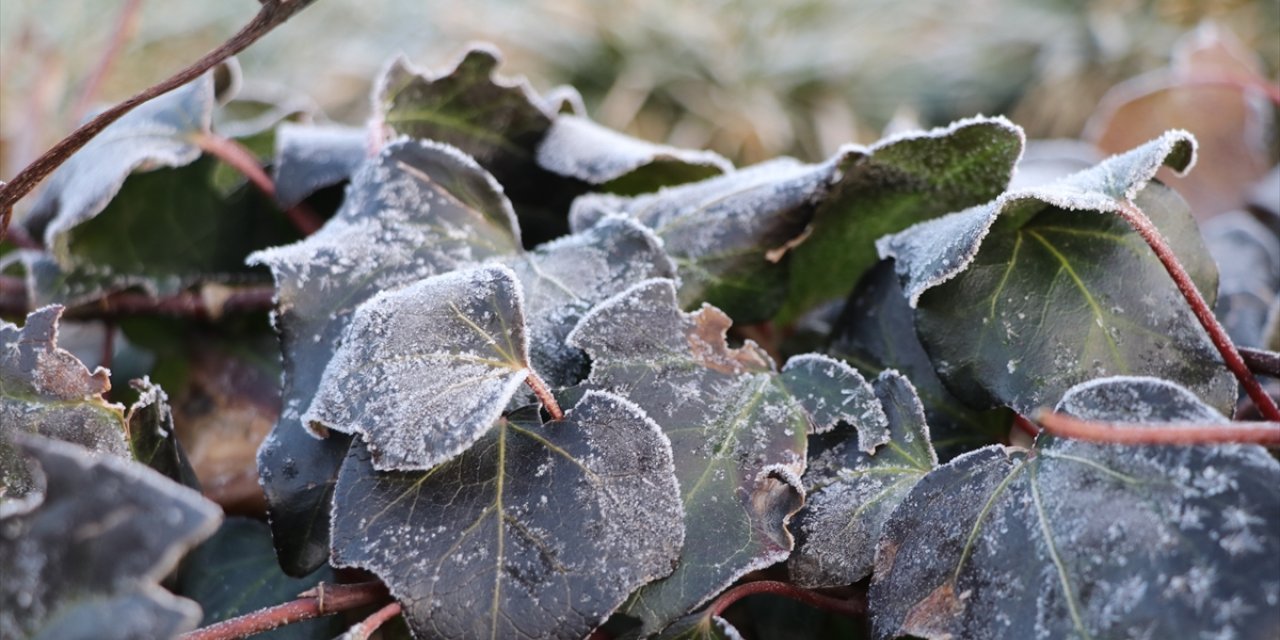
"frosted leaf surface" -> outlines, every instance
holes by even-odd
[[[530,347],[530,360],[535,370],[553,387],[569,386],[578,382],[587,374],[587,360],[580,350],[565,344],[565,338],[585,313],[596,304],[643,280],[660,277],[675,277],[675,267],[662,248],[660,240],[645,228],[626,218],[614,216],[587,230],[537,247],[533,252],[503,259],[517,274],[524,296]]]
[[[873,389],[858,372],[845,363],[820,354],[805,354],[788,359],[780,375],[781,383],[809,417],[812,432],[821,433],[833,430],[840,421],[858,425],[859,449],[868,453],[889,441],[889,424]]]
[[[974,407],[1009,406],[1025,414],[1057,401],[1066,389],[1085,380],[1112,375],[1149,375],[1178,381],[1221,410],[1234,405],[1237,385],[1161,263],[1146,244],[1115,211],[1124,199],[1132,199],[1161,231],[1211,306],[1216,296],[1217,272],[1184,201],[1164,186],[1147,182],[1162,164],[1185,170],[1193,160],[1193,141],[1186,133],[1175,132],[1048,186],[1006,193],[994,202],[919,225],[878,241],[882,255],[893,257],[908,300],[915,308],[916,331],[944,383],[958,398]]]
[[[887,369],[896,369],[911,381],[923,405],[934,444],[940,456],[948,459],[957,453],[995,441],[1009,432],[1011,412],[1006,409],[980,411],[970,408],[952,395],[942,383],[914,328],[914,313],[904,297],[891,261],[881,261],[867,273],[851,295],[832,330],[827,352],[832,356],[845,360],[870,379]]]
[[[588,392],[563,420],[541,425],[534,410],[499,420],[474,446],[448,462],[427,472],[377,472],[363,443],[355,444],[343,469],[335,498],[334,561],[338,566],[357,566],[374,572],[390,586],[417,638],[582,638],[605,619],[635,587],[671,572],[682,543],[682,513],[668,439],[635,405],[608,393]]]
[[[339,184],[349,179],[366,159],[369,144],[368,133],[362,128],[327,125],[303,125],[283,123],[275,131],[275,159],[273,166],[277,202],[284,208],[292,207],[320,189]]]
[[[637,285],[594,308],[569,335],[568,344],[584,349],[593,360],[587,386],[620,394],[640,406],[670,437],[686,514],[686,547],[674,575],[642,588],[623,609],[626,614],[643,620],[645,634],[656,632],[723,590],[745,573],[783,560],[793,545],[785,524],[803,502],[799,479],[805,468],[806,434],[820,426],[805,405],[828,417],[832,404],[813,403],[841,382],[862,382],[855,372],[824,359],[801,359],[788,380],[806,399],[795,397],[762,349],[749,340],[739,349],[730,349],[724,339],[731,320],[716,308],[707,306],[695,313],[683,313],[677,305],[675,284],[669,280],[651,280]],[[834,379],[825,385],[818,377],[826,375]],[[874,432],[859,436],[875,440]]]
[[[287,423],[282,420],[271,431],[260,446],[257,455],[259,478],[268,506],[268,515],[278,561],[286,574],[295,577],[309,575],[329,560],[329,517],[338,474],[353,437],[339,433],[332,433],[324,440],[315,439],[296,420]]]
[[[872,573],[874,555],[883,525],[915,484],[937,466],[937,458],[932,447],[922,405],[909,381],[891,369],[881,374],[874,382],[875,394],[887,417],[891,439],[872,454],[860,450],[853,439],[856,423],[839,425],[834,432],[810,436],[808,469],[802,479],[807,495],[806,504],[796,517],[797,545],[788,562],[791,577],[798,585],[811,588],[848,585],[865,578]]]
[[[331,485],[346,449],[342,444],[295,437],[304,432],[300,417],[315,394],[322,375],[356,307],[378,293],[496,256],[520,251],[519,232],[514,215],[499,186],[473,161],[447,146],[404,140],[388,144],[378,156],[365,162],[352,179],[342,209],[316,233],[301,242],[256,253],[249,260],[270,266],[276,279],[278,305],[275,323],[281,335],[284,370],[283,405],[280,420],[260,451],[259,464],[277,541],[308,533],[306,560],[285,548],[281,550],[291,574],[306,575],[323,561],[323,549],[327,544],[328,491],[313,489]]]
[[[195,603],[173,596],[157,584],[174,568],[182,554],[215,531],[222,516],[219,508],[196,493],[139,464],[108,456],[96,455],[76,445],[25,434],[14,434],[14,442],[43,486],[43,500],[29,512],[0,516],[0,638],[104,639],[167,638],[195,627],[201,611]]]
[[[707,301],[722,307],[742,323],[767,319],[775,312],[770,303],[780,304],[787,282],[783,267],[770,261],[766,255],[800,236],[842,165],[862,152],[851,147],[822,164],[805,164],[786,158],[773,160],[718,177],[633,197],[623,197],[606,194],[591,194],[575,199],[569,216],[572,229],[583,230],[610,213],[626,214],[655,231],[678,266],[681,281],[680,302],[687,308]]]
[[[815,214],[808,237],[792,251],[786,304],[781,317],[792,318],[821,302],[847,296],[861,275],[878,261],[874,239],[926,220],[992,200],[1007,187],[1024,147],[1024,134],[1019,127],[1004,118],[978,116],[926,131],[913,131],[885,138],[844,164],[830,192]]]
[[[1031,451],[991,446],[960,457],[922,479],[894,513],[884,528],[869,596],[875,638],[911,634],[926,638],[962,637],[1118,637],[1241,638],[1270,637],[1280,626],[1280,575],[1274,571],[1276,553],[1280,551],[1280,464],[1260,447],[1239,445],[1171,447],[1096,444],[1042,436]],[[1189,393],[1163,381],[1117,379],[1095,382],[1069,393],[1060,410],[1072,407],[1083,417],[1117,423],[1137,417],[1185,422],[1215,415],[1214,422],[1225,420]]]
[[[1202,225],[1203,236],[1208,249],[1218,267],[1220,275],[1219,297],[1215,313],[1236,345],[1257,348],[1265,348],[1264,337],[1270,308],[1280,296],[1280,239],[1265,225],[1249,214],[1237,211],[1213,217]]]
[[[80,360],[57,344],[58,322],[63,310],[55,305],[30,312],[22,328],[0,320],[0,436],[10,436],[16,433],[33,433],[78,444],[88,449],[121,457],[128,457],[127,434],[123,407],[106,401],[103,395],[110,389],[109,372],[101,367],[90,372]],[[21,498],[35,488],[15,450],[0,437],[0,505]]]
[[[357,309],[347,331],[348,339],[335,351],[302,422],[320,435],[329,429],[362,436],[377,470],[427,470],[455,456],[486,433],[530,373],[522,296],[514,273],[506,267],[492,266],[456,271],[428,278],[397,290],[377,294]]]
[[[616,192],[639,193],[655,190],[661,186],[695,181],[731,172],[733,168],[730,162],[712,151],[690,150],[655,144],[616,132],[581,116],[561,115],[556,118],[537,149],[537,163],[547,170]]]
[[[200,485],[195,472],[178,440],[168,396],[162,388],[151,382],[149,378],[131,381],[131,385],[139,394],[138,400],[130,407],[127,417],[129,444],[133,459],[155,470],[166,477],[182,485],[200,491]]]

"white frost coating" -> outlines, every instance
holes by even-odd
[[[291,207],[319,189],[336,184],[349,177],[362,163],[370,144],[368,131],[359,128],[333,125],[297,124],[285,121],[277,127],[273,171],[277,191],[276,200],[284,207]]]
[[[528,340],[524,327],[523,296],[514,272],[506,266],[492,265],[434,276],[398,290],[379,293],[357,309],[347,330],[347,338],[327,365],[310,408],[302,415],[302,422],[315,431],[317,425],[362,436],[369,445],[376,469],[429,469],[466,449],[488,430],[530,372],[527,362]]]
[[[1020,143],[1020,149],[1025,148],[1026,139],[1024,130],[1003,116],[988,116],[978,115],[957,120],[943,127],[937,127],[924,131],[918,131],[908,130],[882,138],[869,147],[868,151],[873,154],[878,150],[903,141],[930,138],[942,139],[950,136],[963,129],[977,125],[993,125],[1004,128],[1018,136]],[[1022,157],[1020,152],[1015,164]]]
[[[1112,156],[1094,167],[1072,174],[1046,186],[1006,192],[990,203],[917,224],[902,231],[877,239],[876,246],[881,258],[893,258],[910,306],[915,308],[922,293],[953,278],[965,270],[976,256],[984,239],[997,217],[1013,209],[1026,206],[1052,206],[1072,211],[1120,212],[1120,201],[1133,199],[1150,181],[1161,166],[1170,166],[1179,176],[1189,171],[1196,161],[1196,139],[1184,130],[1174,130],[1130,151]]]
[[[720,173],[730,173],[733,169],[731,163],[720,155],[710,151],[682,149],[653,143],[625,135],[602,126],[584,117],[562,115],[556,118],[537,150],[537,162],[543,168],[561,175],[573,177],[595,185],[604,184],[645,166],[658,163],[680,163],[716,169]]]
[[[1086,381],[1066,391],[1054,410],[1083,419],[1113,422],[1162,423],[1172,422],[1220,424],[1228,422],[1227,418],[1187,389],[1173,382],[1159,378],[1144,376],[1112,376]]]
[[[565,338],[566,344],[585,351],[594,359],[601,355],[589,342],[590,338],[586,335],[592,331],[591,327],[606,322],[609,315],[628,306],[633,298],[640,292],[651,287],[669,286],[672,292],[673,299],[676,286],[675,281],[669,278],[651,278],[636,283],[625,290],[606,299],[585,313],[574,328]]]
[[[842,420],[857,427],[859,434],[859,448],[869,454],[890,440],[889,424],[872,388],[862,375],[844,362],[816,352],[792,357],[781,370],[781,380],[811,419],[811,433],[822,433],[830,431]]]

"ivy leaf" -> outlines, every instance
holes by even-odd
[[[896,371],[886,370],[874,381],[874,388],[888,421],[891,437],[888,443],[869,454],[854,446],[849,437],[856,431],[854,425],[842,424],[833,432],[810,436],[809,466],[802,479],[807,496],[805,507],[797,515],[797,546],[788,561],[791,579],[798,585],[809,588],[849,585],[871,575],[875,550],[883,525],[915,484],[937,466],[937,457],[932,447],[923,407],[910,382]]]
[[[946,127],[894,136],[877,142],[841,170],[839,181],[814,216],[808,237],[794,249],[790,265],[786,305],[781,312],[782,319],[791,319],[822,301],[847,296],[860,276],[878,261],[873,239],[902,230],[913,224],[988,201],[1000,194],[1007,187],[1024,146],[1023,130],[1002,117],[976,117],[955,122]]]
[[[438,275],[397,290],[378,294],[356,310],[347,333],[355,338],[340,345],[325,371],[313,401],[301,420],[319,435],[328,429],[362,436],[377,470],[427,470],[457,455],[486,433],[530,374],[522,295],[514,272],[503,266],[489,266]]]
[[[110,388],[109,372],[99,367],[91,372],[72,354],[57,345],[58,324],[63,308],[50,305],[31,312],[22,328],[0,320],[0,475],[0,503],[22,498],[35,488],[15,450],[3,444],[3,437],[18,433],[33,433],[78,444],[90,450],[125,457],[128,453],[123,406],[106,402],[104,395]]]
[[[655,191],[664,186],[697,181],[733,171],[731,162],[711,151],[689,150],[655,144],[618,133],[581,116],[561,115],[556,117],[537,149],[537,162],[539,166],[558,175],[572,177],[610,192],[635,194]]]
[[[565,338],[591,307],[641,281],[652,278],[675,277],[675,267],[663,249],[661,241],[648,230],[627,218],[613,216],[588,230],[540,246],[533,251],[502,259],[515,272],[523,293],[530,346],[530,361],[549,385],[560,387],[575,384],[585,377],[588,365],[584,354],[565,343]]]
[[[302,125],[284,123],[276,130],[275,143],[274,180],[276,188],[276,199],[282,208],[293,207],[318,190],[345,182],[357,171],[366,158],[369,144],[367,132],[362,128],[338,126]]]
[[[927,638],[959,637],[1267,637],[1280,627],[1280,612],[1273,605],[1280,583],[1272,569],[1280,544],[1280,464],[1260,447],[1243,445],[1176,447],[1097,444],[1040,436],[1032,451],[992,446],[961,456],[922,479],[885,524],[869,595],[876,638],[911,634]],[[1082,418],[1112,422],[1227,421],[1192,393],[1167,381],[1149,378],[1110,378],[1092,381],[1067,392],[1058,408]]]
[[[1213,217],[1202,226],[1204,241],[1220,272],[1219,297],[1215,312],[1236,345],[1257,348],[1265,348],[1264,335],[1271,306],[1275,304],[1280,287],[1280,240],[1272,230],[1247,213],[1238,211]]]
[[[283,407],[280,420],[259,453],[259,466],[270,509],[272,526],[285,568],[292,575],[306,575],[322,563],[328,535],[328,493],[346,449],[341,443],[322,444],[306,436],[300,417],[316,393],[321,377],[358,305],[378,293],[493,256],[519,251],[519,228],[499,186],[469,158],[446,146],[399,140],[386,146],[378,156],[366,162],[352,179],[344,206],[321,230],[301,242],[252,254],[249,261],[270,266],[276,280],[278,308],[276,322],[281,338],[284,369]],[[307,544],[294,548],[301,535]]]
[[[675,284],[669,280],[652,280],[638,284],[594,308],[569,335],[568,344],[584,349],[594,361],[587,385],[617,393],[637,404],[660,425],[671,440],[686,513],[686,547],[673,576],[642,588],[623,611],[642,620],[645,633],[654,633],[718,593],[747,572],[785,559],[793,544],[785,523],[804,501],[799,477],[805,468],[806,432],[831,429],[839,418],[868,425],[859,434],[859,446],[869,451],[888,440],[887,424],[874,396],[856,372],[839,362],[817,355],[796,358],[778,375],[769,356],[750,340],[741,349],[729,349],[724,337],[731,320],[711,306],[687,315],[677,307]]]
[[[200,491],[200,483],[177,437],[168,396],[159,386],[152,383],[149,378],[131,381],[131,386],[140,394],[139,398],[130,408],[127,418],[129,445],[135,460],[153,469],[171,480],[189,488]]]
[[[834,325],[827,350],[830,355],[843,359],[869,378],[889,369],[897,370],[911,380],[924,407],[934,447],[945,458],[994,441],[1008,433],[1012,412],[1006,409],[983,411],[974,410],[955,398],[942,383],[914,329],[914,313],[904,297],[891,261],[882,261],[863,276]]]
[[[1007,405],[1024,414],[1055,401],[1073,384],[1114,373],[1154,375],[1184,383],[1212,405],[1226,409],[1234,404],[1237,386],[1162,265],[1138,235],[1114,211],[1131,198],[1162,231],[1210,305],[1215,298],[1217,273],[1184,202],[1164,186],[1147,183],[1162,164],[1185,171],[1194,159],[1194,139],[1184,132],[1170,132],[1161,138],[1045,187],[1006,193],[993,202],[921,224],[877,241],[881,255],[895,258],[905,295],[914,307],[917,332],[946,386],[962,400],[976,407]]]
[[[199,603],[203,610],[202,627],[292,600],[299,594],[316,586],[320,582],[335,582],[334,570],[325,566],[303,579],[290,578],[283,574],[275,556],[269,527],[260,521],[239,517],[226,519],[214,535],[187,555],[178,570],[175,591]],[[335,637],[343,632],[344,626],[340,618],[329,617],[294,623],[259,636],[264,640],[308,639],[320,637]]]
[[[670,572],[682,544],[681,510],[668,441],[639,408],[611,394],[590,390],[562,420],[540,425],[535,409],[500,419],[471,449],[426,472],[378,472],[365,445],[356,442],[344,466],[335,498],[334,564],[365,568],[380,576],[403,606],[410,627],[418,637],[457,638],[581,638],[604,620],[635,587]]]
[[[110,456],[99,456],[73,444],[14,432],[13,443],[26,456],[31,474],[41,485],[41,502],[25,513],[0,515],[0,624],[0,636],[8,638],[122,639],[171,637],[194,627],[200,616],[199,606],[163,591],[156,582],[172,570],[181,554],[215,531],[222,515],[215,504],[141,465]]]

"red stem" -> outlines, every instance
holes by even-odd
[[[1022,431],[1033,439],[1039,436],[1041,430],[1035,424],[1020,414],[1014,414],[1013,423],[1015,427]]]
[[[342,640],[367,640],[376,630],[393,617],[401,614],[401,605],[396,602],[392,602],[379,610],[361,622],[349,629],[347,633],[342,636]]]
[[[161,316],[210,320],[215,320],[229,313],[251,313],[271,310],[274,306],[275,288],[265,285],[238,287],[223,287],[216,285],[207,285],[200,291],[187,291],[164,297],[153,297],[147,294],[135,292],[119,292],[90,303],[70,308],[63,316],[68,319],[88,319],[113,320],[125,317],[146,316]],[[0,315],[19,316],[28,313],[28,297],[21,279],[10,276],[0,276]]]
[[[862,600],[843,600],[798,587],[790,583],[764,580],[745,583],[733,588],[718,597],[707,610],[706,616],[721,616],[728,607],[744,597],[759,594],[769,594],[791,599],[825,611],[851,618],[860,618],[866,614],[866,602]]]
[[[1178,259],[1157,228],[1137,205],[1127,200],[1121,200],[1119,213],[1148,244],[1165,267],[1195,315],[1220,353],[1227,367],[1237,378],[1265,419],[1272,421],[1280,421],[1280,409],[1261,386],[1251,372],[1225,330],[1217,320]]]
[[[1266,375],[1275,378],[1280,378],[1280,353],[1266,350],[1238,347],[1242,358],[1251,371],[1257,374]]]
[[[117,59],[124,44],[133,32],[138,12],[143,0],[126,0],[119,13],[109,41],[96,66],[86,82],[70,114],[73,121],[78,121],[84,117],[98,93],[104,80]]]
[[[297,600],[257,611],[211,625],[182,635],[180,640],[233,640],[272,630],[285,625],[383,602],[390,597],[385,585],[379,581],[348,585],[326,585],[322,582],[317,588],[301,594]]]
[[[142,91],[101,113],[75,130],[18,173],[11,181],[0,187],[0,241],[4,241],[12,216],[13,206],[66,160],[109,125],[141,104],[191,82],[227,58],[243,50],[302,9],[311,4],[315,0],[261,0],[261,7],[253,19],[227,41],[198,60],[165,80]]]
[[[1158,425],[1116,424],[1088,421],[1045,410],[1036,417],[1045,429],[1056,436],[1101,443],[1160,445],[1193,445],[1235,443],[1244,444],[1256,444],[1271,448],[1280,447],[1280,423],[1274,422],[1249,423],[1237,422],[1217,425],[1213,424],[1162,424]]]
[[[563,419],[564,415],[556,400],[542,379],[535,372],[530,371],[526,381],[527,384],[555,421]]]
[[[199,148],[230,166],[241,173],[265,195],[274,200],[277,192],[274,183],[258,163],[257,159],[251,151],[237,141],[208,133],[201,133],[194,136],[193,141]],[[304,236],[312,234],[323,225],[323,221],[303,204],[298,204],[284,212],[293,224]]]

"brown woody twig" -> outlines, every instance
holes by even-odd
[[[0,241],[4,241],[12,216],[13,206],[61,164],[109,125],[141,104],[191,82],[229,57],[243,50],[315,0],[260,0],[262,6],[253,19],[227,41],[195,62],[165,80],[142,91],[101,113],[71,133],[22,170],[9,182],[0,188]]]
[[[269,198],[275,200],[276,190],[273,180],[265,173],[252,152],[237,141],[208,133],[199,133],[192,140],[199,148],[237,170]],[[312,234],[322,226],[323,222],[319,217],[303,204],[298,204],[284,212],[293,224],[304,236]]]
[[[564,416],[563,412],[559,406],[553,395],[540,377],[535,372],[531,371],[525,381],[538,399],[554,420],[561,420]]]
[[[211,625],[179,636],[181,640],[230,640],[246,637],[297,622],[384,602],[391,597],[384,583],[374,582],[346,585],[326,585],[322,583],[315,589],[300,594],[298,600],[257,611]]]
[[[170,296],[156,297],[133,291],[114,293],[97,301],[69,308],[63,317],[67,319],[81,319],[114,320],[120,318],[142,316],[161,316],[209,320],[214,320],[230,313],[251,313],[272,310],[275,291],[273,287],[266,285],[227,287],[219,285],[205,285],[201,291],[185,291]],[[27,291],[21,279],[11,276],[0,276],[0,316],[22,316],[29,312]]]
[[[1280,423],[1274,422],[1249,423],[1243,422],[1234,422],[1223,424],[1163,424],[1157,425],[1117,424],[1088,421],[1043,409],[1037,416],[1037,420],[1047,431],[1057,436],[1092,442],[1143,445],[1194,445],[1236,443],[1245,444],[1256,444],[1272,448],[1280,447]]]
[[[1240,355],[1250,370],[1256,374],[1269,376],[1275,378],[1280,378],[1280,353],[1265,350],[1239,347]]]
[[[376,630],[393,617],[401,614],[401,605],[396,602],[392,602],[348,630],[343,636],[343,640],[367,640]]]

